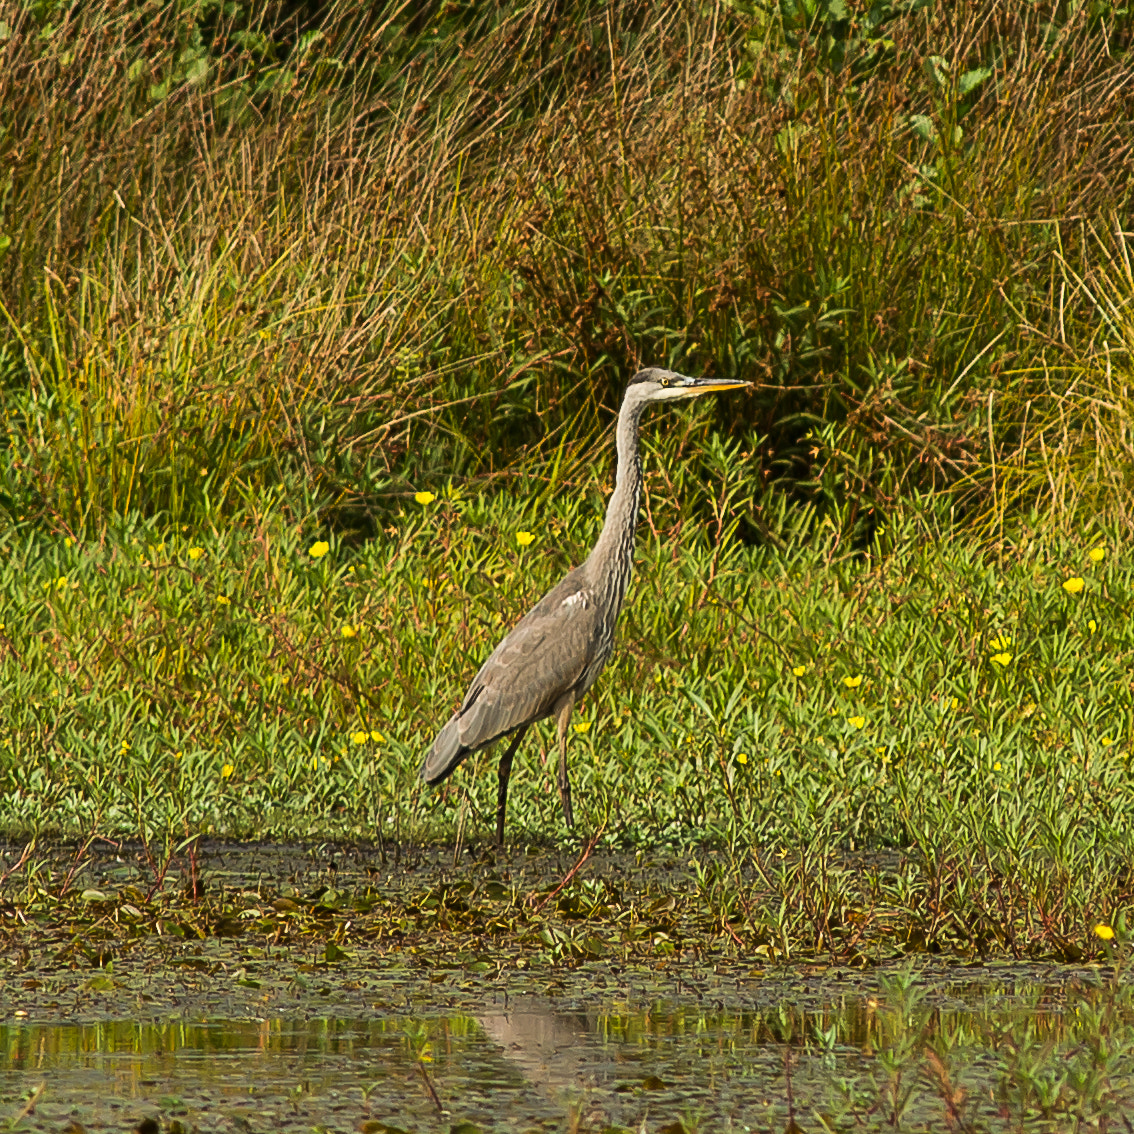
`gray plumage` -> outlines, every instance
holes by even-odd
[[[694,379],[667,370],[649,369],[639,372],[628,385],[619,414],[616,433],[617,461],[616,485],[598,541],[585,562],[571,571],[518,622],[482,665],[456,713],[442,729],[423,761],[419,775],[429,784],[441,783],[468,755],[512,733],[512,739],[500,762],[497,816],[497,842],[502,846],[508,782],[514,753],[529,725],[553,715],[557,718],[559,749],[558,784],[566,822],[574,826],[566,764],[566,730],[574,703],[593,685],[613,651],[615,627],[632,571],[641,484],[638,432],[642,412],[650,402],[683,400],[703,394],[747,386],[742,381]]]

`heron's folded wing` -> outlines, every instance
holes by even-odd
[[[519,726],[548,716],[562,695],[576,686],[597,650],[598,610],[592,593],[584,588],[559,586],[527,614],[495,649],[472,683],[459,714],[460,743],[469,749],[481,747]]]

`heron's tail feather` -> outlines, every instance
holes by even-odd
[[[440,732],[424,759],[419,772],[420,778],[430,785],[439,783],[455,770],[464,759],[473,749],[461,745],[458,726],[459,714],[455,714]]]

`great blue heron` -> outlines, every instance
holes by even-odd
[[[647,404],[680,400],[750,385],[741,381],[691,378],[668,370],[653,368],[639,371],[627,386],[618,419],[616,484],[599,538],[589,557],[543,597],[501,641],[478,672],[457,711],[441,731],[423,760],[419,776],[431,786],[441,782],[469,755],[512,733],[511,740],[500,761],[497,812],[497,845],[503,846],[508,784],[514,755],[530,724],[554,715],[558,726],[558,785],[566,823],[574,827],[566,760],[567,727],[575,702],[593,685],[612,652],[616,622],[631,574],[642,476],[637,438],[641,416]]]

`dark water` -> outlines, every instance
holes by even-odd
[[[136,933],[127,891],[146,871],[120,847],[86,861],[72,888],[99,887],[105,895],[71,911],[76,924],[22,918],[0,957],[0,1131],[263,1131],[488,1131],[776,1132],[970,1131],[991,1134],[1134,1131],[1134,1002],[1124,952],[1115,951],[1110,969],[996,962],[970,966],[896,960],[850,969],[814,962],[777,966],[742,949],[715,950],[703,941],[647,956],[541,954],[519,929],[494,945],[484,922],[462,933],[444,919],[401,940],[377,915],[349,938],[355,907],[332,908],[328,888],[382,898],[379,863],[360,851],[218,846],[200,852],[205,898],[185,898],[182,879]],[[435,892],[452,871],[422,858],[391,888],[388,921]],[[521,894],[562,877],[572,862],[523,854],[497,865]],[[664,894],[691,884],[680,863],[663,868],[613,860],[595,865],[616,881],[633,869]],[[300,928],[266,914],[282,896]],[[73,856],[62,855],[56,873],[70,878]]]
[[[927,999],[924,989],[889,986],[876,995],[834,996],[825,1007],[801,1009],[789,1002],[761,1011],[661,1002],[580,1007],[538,997],[499,1001],[477,1012],[374,1015],[370,1018],[236,1019],[30,1023],[11,1019],[0,1027],[0,1128],[60,1131],[73,1121],[90,1130],[131,1130],[149,1116],[164,1130],[342,1130],[455,1130],[463,1124],[506,1130],[786,1130],[793,1119],[801,1130],[945,1130],[958,1097],[972,1129],[1013,1130],[1011,1071],[995,1044],[1006,1028],[1023,1029],[1058,1069],[1066,1044],[1076,1045],[1075,1014],[1026,983],[941,986]],[[1029,1121],[1028,1129],[1062,1129],[1039,1118]],[[926,1059],[935,1049],[945,1078]]]

